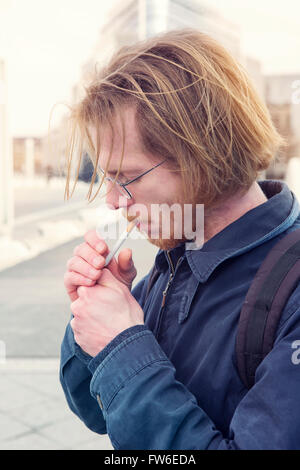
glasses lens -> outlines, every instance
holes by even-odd
[[[122,196],[127,197],[125,198],[130,199],[131,197],[126,190],[126,189],[118,184],[116,184],[117,188]]]
[[[116,190],[124,197],[127,197],[125,198],[130,199],[131,197],[128,193],[124,187],[120,186],[121,185],[117,183],[110,179],[105,179],[105,184],[111,183]],[[110,189],[111,191],[111,188]]]
[[[128,199],[132,198],[131,197],[127,191],[126,189],[113,179],[109,177],[105,177],[104,182],[106,183],[104,184],[112,183],[122,196],[127,198]],[[100,171],[102,174],[101,176],[105,175],[104,174],[104,172],[100,167]]]

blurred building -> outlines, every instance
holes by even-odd
[[[247,56],[242,58],[241,62],[244,66],[257,91],[261,98],[265,101],[265,80],[264,76],[262,72],[262,66],[261,62],[257,59],[252,57]]]
[[[272,176],[280,176],[284,175],[286,166],[291,158],[296,157],[300,157],[300,86],[299,75],[273,75],[265,77],[265,90],[266,102],[271,114],[272,119],[278,131],[287,140],[287,147],[280,152],[279,159],[276,169],[270,168],[270,173],[273,172]],[[295,98],[297,93],[299,100]],[[296,88],[298,83],[298,93]]]
[[[66,157],[68,141],[68,135],[67,120],[66,115],[61,121],[59,125],[51,129],[50,130],[43,140],[43,167],[46,173],[50,171],[56,176],[64,176],[66,172],[66,168],[67,164]]]
[[[208,34],[216,39],[244,66],[260,96],[265,100],[265,84],[260,63],[257,59],[245,56],[241,50],[241,35],[239,27],[226,19],[215,9],[210,6],[208,1],[200,0],[121,0],[111,9],[106,23],[99,32],[98,40],[90,54],[89,58],[82,67],[81,82],[74,86],[73,93],[74,102],[80,100],[84,93],[84,87],[90,82],[96,70],[106,63],[113,53],[123,46],[129,45],[157,34],[164,31],[192,27]]]
[[[93,74],[96,67],[100,66],[119,48],[153,36],[164,31],[192,27],[209,34],[218,40],[238,59],[242,59],[240,44],[240,32],[238,27],[221,16],[219,12],[209,6],[207,2],[196,0],[121,0],[111,10],[107,22],[100,32],[98,41],[93,50],[90,58],[84,65],[82,69],[82,78],[84,82],[88,82]]]
[[[240,30],[238,26],[226,19],[215,9],[209,6],[209,2],[194,0],[169,0],[168,5],[168,10],[166,13],[167,18],[166,20],[167,30],[178,29],[186,27],[192,27],[210,35],[220,42],[223,46],[231,52],[236,59],[241,59],[240,36]]]
[[[12,142],[9,128],[8,107],[8,90],[7,67],[5,60],[0,57],[0,234],[4,233],[9,234],[12,227],[14,214],[13,195],[13,172],[12,149]]]
[[[43,139],[42,146],[43,160],[42,171],[46,174],[50,172],[52,176],[57,176],[61,177],[66,176],[68,166],[70,129],[67,114],[62,119],[59,125],[51,129],[47,136]],[[89,182],[93,173],[93,165],[88,155],[85,151],[82,155],[81,163],[79,167],[79,179],[86,182]],[[72,176],[74,179],[77,171],[77,161],[72,166]],[[78,88],[76,86],[73,91],[75,93]],[[74,149],[74,155],[76,155],[76,149]]]
[[[147,38],[164,31],[180,29],[186,27],[192,27],[208,34],[217,40],[244,66],[261,97],[264,99],[265,86],[260,61],[244,55],[241,49],[241,38],[240,27],[226,19],[215,9],[210,6],[207,1],[201,0],[121,0],[111,10],[105,26],[101,29],[97,43],[91,53],[90,57],[82,67],[82,81],[74,88],[74,98],[80,99],[83,90],[82,85],[88,84],[96,70],[109,59],[114,52],[124,45],[128,45]]]
[[[14,172],[23,174],[30,178],[37,174],[43,173],[43,140],[42,138],[26,136],[27,137],[17,137],[13,138],[13,154]]]

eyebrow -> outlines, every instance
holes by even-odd
[[[123,170],[119,172],[119,176],[128,176],[126,175],[134,176],[138,174],[143,172],[145,170],[141,169],[123,169]],[[106,172],[111,175],[116,175],[117,173],[118,172],[114,170],[110,170]]]

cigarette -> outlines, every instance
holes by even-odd
[[[126,229],[122,234],[119,239],[110,252],[106,258],[105,265],[103,266],[107,266],[122,245],[129,236],[132,230],[135,228],[139,221],[139,219],[138,218],[133,221],[129,223]]]

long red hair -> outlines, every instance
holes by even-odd
[[[70,109],[71,130],[68,148],[68,171],[65,197],[69,197],[69,181],[75,153],[78,157],[78,170],[83,150],[87,150],[94,163],[94,171],[88,195],[89,200],[93,200],[99,192],[103,177],[95,195],[91,198],[97,172],[100,146],[100,128],[105,124],[114,129],[114,119],[124,107],[134,105],[136,109],[136,121],[144,149],[162,158],[167,158],[172,166],[181,172],[185,200],[202,203],[210,206],[217,205],[220,200],[248,189],[262,171],[267,169],[280,147],[286,143],[273,126],[269,113],[242,66],[215,40],[193,28],[168,32],[131,46],[125,46],[115,53],[107,65],[96,72],[91,82],[85,89],[85,97]],[[96,129],[97,135],[95,148],[88,131],[90,124]],[[122,154],[119,171],[123,160]]]

